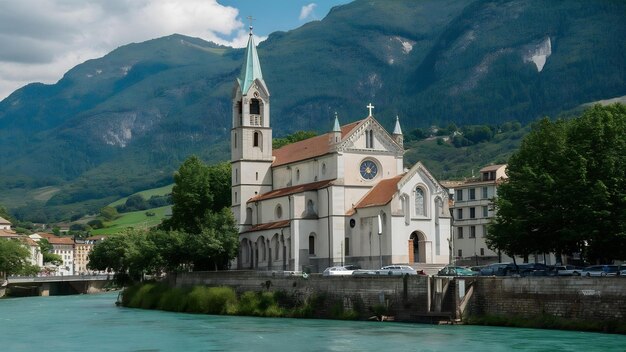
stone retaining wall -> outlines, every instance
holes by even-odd
[[[234,288],[237,292],[254,291],[282,291],[305,300],[313,294],[324,294],[329,304],[335,304],[340,301],[345,309],[361,306],[363,316],[371,316],[373,307],[383,305],[389,308],[388,313],[399,320],[410,321],[415,319],[414,315],[420,312],[427,312],[429,304],[429,277],[421,276],[406,276],[328,277],[312,274],[305,279],[301,276],[284,276],[270,273],[248,272],[194,272],[190,273],[179,273],[173,280],[176,287],[184,287],[197,285],[216,286],[228,286]]]
[[[511,277],[488,277],[466,278],[462,284],[457,280],[448,285],[448,278],[413,276],[324,277],[314,274],[305,279],[301,276],[284,276],[278,273],[246,271],[231,272],[204,272],[182,273],[170,279],[172,284],[178,287],[198,285],[233,287],[237,292],[252,291],[282,291],[305,299],[313,294],[323,294],[331,298],[330,302],[343,302],[344,308],[360,304],[366,308],[364,314],[370,314],[373,306],[388,305],[390,314],[403,321],[423,321],[424,316],[438,316],[438,312],[450,312],[452,318],[459,317],[462,298],[472,287],[472,295],[468,297],[467,308],[463,314],[473,316],[490,315],[536,317],[546,314],[570,319],[599,321],[606,320],[620,320],[626,318],[626,278],[536,277],[515,278]],[[441,287],[449,287],[448,293],[441,291]]]
[[[498,278],[492,277],[483,277],[476,281],[474,293],[469,308],[469,315],[516,315],[524,317],[540,316],[546,314],[571,319],[600,321],[605,320],[620,320],[626,318],[626,278],[621,277],[607,278],[553,277]]]

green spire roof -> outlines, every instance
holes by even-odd
[[[245,61],[242,67],[241,73],[238,78],[241,89],[243,94],[247,92],[255,79],[263,80],[260,62],[257,54],[256,47],[254,43],[252,32],[250,32],[249,39],[246,50]]]
[[[397,116],[396,115],[396,120],[394,130],[392,134],[395,135],[402,135],[402,132],[399,121],[399,117]]]
[[[336,112],[335,113],[335,117],[333,129],[332,131],[335,132],[341,132],[340,123],[339,125],[338,116]]]

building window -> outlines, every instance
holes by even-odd
[[[483,232],[483,237],[486,237],[488,233],[488,227],[485,225],[482,226]]]
[[[483,199],[487,199],[488,197],[488,187],[482,187],[482,197]]]
[[[235,183],[238,183],[238,169],[235,169]]]
[[[315,255],[315,237],[312,235],[310,235],[309,238],[309,255]]]
[[[254,147],[258,147],[259,145],[259,138],[260,140],[259,132],[254,132],[253,139],[253,145]]]
[[[460,249],[458,249],[458,257],[461,258],[462,258],[462,250]]]
[[[347,236],[345,239],[344,247],[345,245],[344,254],[346,256],[350,256],[350,240]]]
[[[419,187],[415,189],[415,210],[416,216],[425,216],[425,204],[424,199],[425,201],[424,195],[424,191],[420,188]]]
[[[457,209],[457,220],[462,220],[463,218],[463,209]]]
[[[258,172],[256,172],[255,174],[255,178],[258,182]]]
[[[459,239],[463,239],[464,234],[463,233],[463,227],[458,227],[457,230],[457,238]]]
[[[260,115],[260,100],[258,99],[251,99],[250,102],[250,114],[259,115]]]
[[[234,195],[234,200],[236,204],[237,202],[237,192],[235,192]]]
[[[470,219],[474,219],[475,217],[475,209],[476,208],[472,207],[468,210],[470,210]]]
[[[482,209],[484,219],[485,218],[489,217],[488,216],[488,208],[487,206],[483,206]]]
[[[463,199],[463,194],[462,190],[456,190],[456,201],[462,201]]]
[[[469,238],[476,238],[476,227],[474,226],[470,226],[470,229]]]
[[[300,170],[298,169],[296,169],[296,180],[299,181],[300,179]]]
[[[475,200],[475,190],[476,189],[473,188],[469,189],[469,200]]]
[[[482,256],[486,255],[484,253],[484,248],[480,248],[480,255]]]
[[[374,141],[373,130],[368,130],[365,132],[366,142],[366,148],[374,148]]]
[[[276,207],[275,211],[276,217],[276,219],[281,219],[283,214],[282,213],[282,208],[280,204],[279,203]]]
[[[234,138],[233,140],[235,150],[237,147],[237,133],[234,133]]]
[[[324,162],[322,165],[322,175],[325,175],[326,173],[326,165]]]

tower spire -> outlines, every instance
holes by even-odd
[[[250,29],[249,38],[246,50],[244,63],[243,64],[240,75],[238,78],[242,93],[246,94],[255,79],[263,80],[263,77],[261,67],[254,41],[252,21],[254,20],[251,16],[247,16],[250,21]]]

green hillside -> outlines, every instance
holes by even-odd
[[[171,206],[166,206],[142,211],[138,211],[120,214],[120,217],[110,222],[105,223],[106,228],[91,230],[91,235],[112,234],[118,233],[128,228],[145,229],[159,225],[164,218],[169,214],[171,214]],[[153,213],[154,215],[150,216],[146,215],[148,213]]]
[[[326,18],[287,32],[272,33],[258,48],[265,78],[272,95],[271,122],[276,138],[298,130],[327,131],[331,127],[335,110],[343,124],[364,118],[369,101],[376,106],[374,116],[389,130],[397,114],[405,131],[431,126],[497,124],[514,119],[524,124],[546,115],[554,117],[588,102],[626,96],[626,1],[460,0],[359,0],[332,9]],[[228,159],[231,118],[230,93],[242,62],[243,50],[224,47],[198,39],[177,34],[121,47],[103,57],[85,62],[70,70],[54,85],[28,84],[0,102],[0,192],[16,215],[46,221],[98,211],[103,205],[141,190],[171,184],[173,171],[192,153],[210,163]],[[475,146],[445,153],[437,140],[414,146],[416,151],[407,153],[407,160],[432,160],[434,172],[445,177],[469,176],[485,160],[500,160],[515,144],[493,146],[504,150],[479,150]]]

